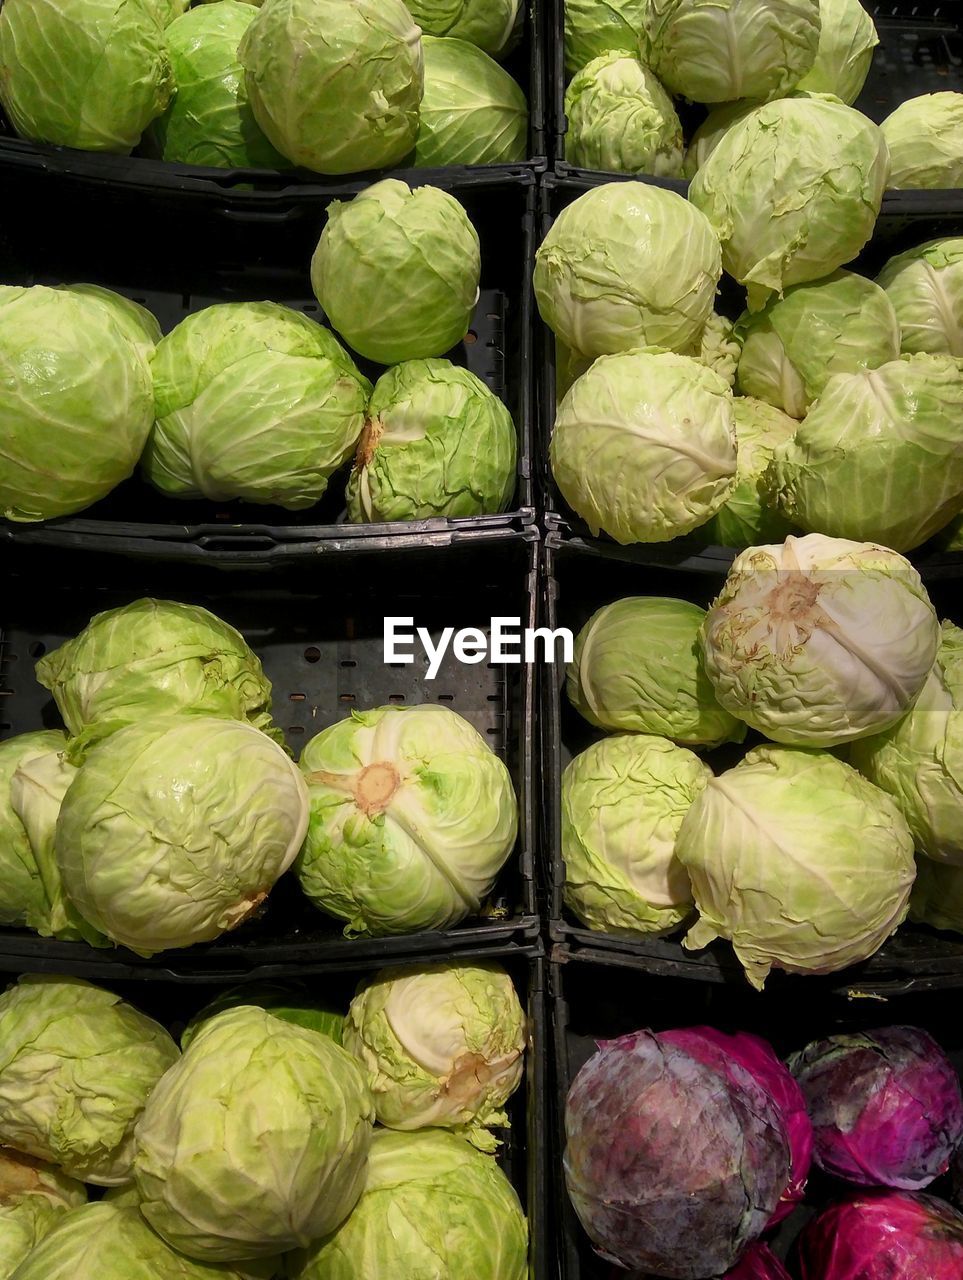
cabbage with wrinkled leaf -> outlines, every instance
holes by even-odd
[[[858,99],[868,75],[879,38],[872,18],[860,0],[819,0],[821,27],[815,63],[796,85],[796,89],[833,95],[850,106]]]
[[[940,189],[963,187],[963,92],[945,91],[911,98],[901,103],[882,123],[881,131],[888,146],[891,160],[890,187],[899,190],[919,188]]]
[[[431,167],[520,162],[528,151],[528,104],[518,83],[482,50],[463,39],[426,37],[422,38],[425,83],[414,154],[414,167]]]
[[[707,321],[701,337],[699,350],[695,358],[725,379],[730,387],[734,387],[739,357],[741,350],[741,343],[735,332],[734,322],[727,317],[713,311]]]
[[[0,743],[0,924],[7,926],[27,926],[38,931],[48,920],[49,905],[42,876],[26,829],[12,801],[11,784],[20,766],[52,752],[62,752],[66,747],[66,736],[55,729],[16,735]]]
[[[639,59],[619,51],[610,51],[593,60],[576,73],[567,89],[564,107],[568,125],[565,137],[565,157],[569,163],[582,168],[677,178],[681,177],[684,145],[681,126],[672,101],[654,74]]]
[[[924,352],[963,358],[963,238],[945,238],[931,241],[891,258],[877,278],[877,283],[885,289],[894,307],[901,330],[901,351],[908,353]]]
[[[0,1279],[8,1280],[31,1251],[58,1223],[65,1214],[86,1202],[87,1192],[83,1184],[66,1176],[53,1166],[10,1150],[0,1151]]]
[[[691,179],[696,173],[731,127],[746,116],[760,105],[756,100],[749,99],[716,105],[711,109],[705,119],[696,130],[689,141],[684,160],[684,177]]]
[[[791,525],[770,504],[766,474],[777,447],[792,437],[798,424],[780,410],[759,400],[738,396],[733,399],[733,414],[737,445],[736,483],[727,500],[700,532],[708,542],[741,549],[783,538],[791,532]]]
[[[963,867],[950,863],[934,860],[920,854],[917,858],[917,873],[910,904],[910,919],[918,923],[926,924],[936,929],[963,934]]]
[[[450,37],[469,43],[495,58],[500,58],[510,51],[520,35],[525,13],[521,0],[418,0],[412,0],[408,7],[415,21],[426,37]],[[426,72],[427,77],[428,52],[425,46]]]
[[[594,59],[610,51],[616,50],[645,56],[647,47],[644,26],[647,0],[570,0],[564,7],[564,57],[566,75],[570,76]]]

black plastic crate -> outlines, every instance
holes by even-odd
[[[508,176],[524,172],[539,173],[547,167],[548,149],[546,63],[545,50],[551,24],[545,11],[546,0],[527,0],[522,40],[501,65],[517,81],[529,104],[529,124],[526,160],[512,164],[407,169],[400,166],[345,175],[321,175],[305,169],[288,170],[230,169],[165,162],[137,155],[120,156],[40,143],[18,138],[0,108],[0,184],[15,183],[49,194],[54,181],[62,185],[65,198],[102,200],[112,189],[138,194],[214,221],[230,218],[232,209],[267,212],[303,196],[315,199],[343,198],[386,176],[399,177],[413,185],[428,182],[440,185],[455,178],[486,174]]]
[[[912,992],[912,998],[895,991],[882,998],[859,1000],[860,990],[847,991],[822,984],[789,1002],[776,993],[760,997],[738,986],[699,987],[670,976],[658,978],[633,971],[619,956],[585,952],[573,955],[566,947],[555,947],[549,967],[549,1002],[554,1042],[552,1181],[558,1216],[556,1228],[560,1260],[559,1280],[613,1280],[614,1270],[596,1256],[567,1196],[561,1162],[565,1143],[564,1118],[566,1094],[576,1074],[596,1050],[596,1042],[645,1028],[656,1031],[706,1024],[728,1032],[747,1031],[768,1039],[783,1057],[820,1037],[904,1023],[930,1031],[963,1077],[963,1033],[946,996],[937,991]],[[846,1188],[812,1169],[805,1203],[781,1224],[769,1244],[779,1258],[791,1257],[795,1238],[817,1207],[845,1196]],[[949,1177],[941,1178],[926,1192],[949,1199]]]
[[[23,553],[8,558],[0,617],[0,738],[60,724],[53,700],[34,678],[34,660],[77,633],[94,613],[147,595],[204,606],[240,629],[260,657],[274,690],[274,715],[295,758],[314,734],[358,710],[389,704],[442,703],[463,716],[481,732],[509,766],[519,804],[519,840],[480,913],[457,928],[384,938],[344,938],[341,923],[309,903],[291,872],[280,879],[258,916],[214,942],[141,959],[122,948],[102,950],[83,943],[45,939],[27,930],[0,929],[0,967],[102,975],[144,969],[181,975],[296,974],[313,965],[387,963],[404,956],[442,956],[451,952],[534,940],[539,930],[534,899],[535,796],[534,791],[534,690],[530,665],[460,664],[448,651],[435,681],[426,680],[426,660],[416,647],[414,665],[384,664],[383,617],[411,616],[436,637],[443,627],[475,626],[488,632],[492,615],[519,616],[523,628],[535,625],[535,544],[523,534],[446,549],[415,547],[386,551],[378,557],[347,554],[319,559],[307,573],[272,574],[269,579],[225,578],[185,566],[127,566],[102,557],[88,556],[65,575],[62,561]]]
[[[547,528],[558,536],[617,559],[642,564],[717,572],[721,564],[730,564],[737,551],[707,543],[698,530],[669,542],[620,545],[603,532],[594,536],[584,521],[567,505],[554,480],[548,455],[556,409],[555,338],[541,318],[536,320],[535,355],[540,370],[534,468]],[[886,197],[872,239],[849,268],[873,279],[892,256],[933,239],[963,235],[963,190],[959,193],[894,192]],[[611,181],[633,181],[632,177],[598,175],[591,178],[544,178],[542,185],[539,243],[563,208],[593,188]],[[963,553],[942,552],[930,542],[908,554],[918,567],[934,572],[963,574]],[[723,273],[715,307],[734,320],[745,307],[744,289]],[[673,187],[671,180],[659,180],[656,185]]]
[[[95,505],[76,515],[35,524],[0,520],[0,543],[84,549],[244,563],[310,556],[360,542],[375,548],[391,536],[444,535],[448,541],[469,533],[521,528],[534,522],[531,464],[533,406],[531,265],[533,250],[535,185],[531,174],[505,182],[486,176],[464,185],[446,180],[442,185],[463,204],[480,235],[482,250],[481,291],[469,334],[448,357],[473,371],[508,405],[518,434],[517,483],[509,510],[499,515],[348,524],[344,508],[344,488],[351,462],[331,478],[327,493],[316,506],[295,513],[275,506],[178,500],[158,493],[136,474]],[[109,213],[86,203],[76,216],[65,217],[62,206],[17,201],[0,205],[0,282],[22,284],[91,282],[104,285],[147,305],[166,333],[186,316],[217,302],[271,300],[324,320],[309,280],[310,260],[324,221],[328,201],[293,203],[284,217],[269,221],[236,219],[231,237],[204,231],[181,213],[165,217],[163,209],[146,202],[135,217],[123,201],[112,201]],[[374,381],[383,367],[359,360],[359,365]]]
[[[624,964],[655,975],[684,978],[703,983],[744,988],[750,998],[754,998],[730,944],[720,939],[702,951],[687,951],[681,944],[687,925],[670,936],[633,938],[587,929],[563,903],[564,867],[561,850],[560,793],[562,772],[574,757],[605,734],[585,721],[571,705],[565,691],[565,669],[561,662],[542,670],[542,841],[547,861],[544,873],[549,889],[547,912],[551,940],[565,944],[572,952],[608,950]],[[543,626],[569,628],[575,636],[598,607],[628,596],[661,596],[681,598],[707,608],[721,588],[729,565],[725,560],[706,556],[681,566],[642,564],[598,554],[596,548],[566,542],[549,533],[544,550]],[[793,990],[793,1002],[817,987],[883,993],[963,985],[963,936],[907,922],[868,961],[826,977],[790,975],[774,968],[767,981],[767,992]],[[939,616],[961,623],[963,615],[958,576],[925,571],[927,587]],[[727,744],[704,755],[715,773],[733,766],[750,744],[765,740],[751,731],[745,745]]]
[[[957,0],[860,0],[874,19],[880,40],[875,52],[868,78],[854,107],[879,124],[908,98],[946,90],[963,91],[963,13]],[[566,117],[563,102],[568,81],[564,65],[564,0],[555,0],[552,16],[553,46],[548,65],[554,168],[556,174],[588,176],[599,172],[575,167],[565,160]],[[687,140],[704,117],[703,107],[682,108],[682,121]],[[688,185],[685,180],[666,179],[663,184],[684,193]],[[653,181],[642,174],[639,181]]]

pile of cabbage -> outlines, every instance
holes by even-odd
[[[498,965],[458,962],[381,971],[362,981],[346,1012],[319,1002],[310,989],[245,985],[223,993],[191,1018],[178,1045],[165,1027],[112,992],[76,978],[24,976],[0,996],[0,1280],[83,1280],[140,1275],[156,1280],[316,1280],[336,1275],[351,1280],[433,1273],[448,1280],[522,1280],[527,1273],[528,1227],[518,1195],[494,1156],[508,1122],[505,1105],[521,1083],[528,1022],[509,974]]]
[[[957,1072],[940,1046],[925,1030],[906,1025],[839,1034],[812,1042],[783,1062],[768,1042],[742,1030],[733,1034],[699,1026],[659,1031],[641,1030],[603,1041],[572,1081],[565,1104],[564,1176],[570,1200],[596,1252],[635,1275],[672,1280],[788,1280],[788,1273],[764,1241],[805,1200],[811,1166],[834,1179],[816,1190],[816,1210],[793,1248],[801,1280],[953,1280],[963,1268],[963,1214],[926,1190],[948,1171],[955,1153],[963,1151],[963,1096]]]
[[[810,534],[748,549],[736,557],[720,593],[707,609],[689,600],[652,596],[617,599],[598,608],[577,634],[566,678],[568,701],[602,736],[572,759],[562,774],[559,827],[566,907],[590,930],[637,939],[684,933],[685,948],[700,950],[720,938],[729,942],[750,983],[761,990],[772,968],[799,974],[828,974],[868,960],[907,918],[963,933],[963,631],[949,621],[940,622],[923,582],[908,560],[885,547]]]
[[[447,357],[462,350],[479,296],[481,265],[479,237],[461,202],[440,188],[386,179],[367,188],[349,202],[332,202],[311,263],[311,283],[333,330],[289,307],[268,301],[215,303],[189,315],[165,336],[148,310],[109,289],[83,285],[63,288],[0,286],[0,362],[6,371],[0,390],[0,515],[17,522],[36,522],[73,514],[102,499],[138,468],[151,487],[170,498],[273,505],[296,511],[315,506],[345,470],[346,519],[360,523],[496,514],[510,505],[515,489],[517,443],[514,422],[504,403],[473,373]],[[355,359],[373,362],[374,387]]]
[[[549,459],[560,496],[591,531],[624,544],[669,542],[679,538],[743,548],[799,531],[877,543],[905,553],[937,536],[954,546],[963,505],[963,438],[956,427],[963,415],[963,239],[949,236],[909,247],[892,257],[873,280],[846,268],[871,238],[887,172],[881,132],[840,103],[795,98],[769,103],[733,126],[697,173],[687,200],[673,191],[631,180],[594,187],[561,210],[535,256],[534,287],[541,315],[556,337],[557,396]],[[730,319],[713,311],[723,270],[745,288],[745,309]],[[841,134],[851,135],[852,155],[842,159],[832,148]]]
[[[331,175],[397,166],[424,167],[519,162],[528,152],[528,105],[521,87],[499,63],[517,46],[525,13],[519,0],[459,0],[445,5],[421,0],[273,0],[220,0],[188,8],[189,0],[71,0],[69,6],[44,4],[42,0],[6,0],[0,18],[0,103],[15,133],[34,141],[91,151],[143,155],[175,163],[232,169],[288,170],[295,167]]]
[[[842,206],[867,157],[866,141],[881,133],[853,104],[860,100],[873,112],[874,94],[863,91],[880,37],[862,0],[619,0],[568,0],[564,7],[567,86],[564,100],[566,161],[582,169],[695,180],[695,186],[715,188],[721,200],[734,197],[740,186],[763,189],[772,181],[772,164],[782,190],[797,196],[833,169],[855,166],[834,191]],[[902,103],[882,122],[881,131],[890,157],[889,185],[895,189],[963,187],[963,93],[947,91],[917,96]],[[677,105],[691,119],[691,104],[703,105],[707,111],[686,140]],[[789,168],[779,166],[780,143],[765,135],[778,127],[784,145],[796,148]],[[785,205],[773,221],[786,221]],[[725,156],[709,161],[720,146]]]
[[[360,710],[316,734],[295,765],[271,716],[271,686],[258,659],[239,632],[203,608],[144,598],[97,615],[80,634],[37,661],[37,678],[52,696],[66,729],[22,733],[0,742],[0,923],[98,947],[118,945],[143,956],[214,940],[257,916],[279,878],[290,870],[310,901],[354,934],[393,935],[451,927],[480,911],[515,843],[519,814],[509,769],[472,725],[442,704]]]

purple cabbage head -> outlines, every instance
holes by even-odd
[[[963,1216],[946,1203],[930,1196],[885,1190],[865,1193],[827,1209],[811,1221],[800,1238],[799,1255],[801,1280],[959,1280],[963,1273]]]
[[[864,1186],[885,1186],[905,1190],[921,1190],[948,1169],[952,1155],[963,1137],[963,1103],[958,1075],[942,1050],[926,1032],[915,1028],[898,1026],[862,1033],[840,1035],[813,1042],[789,1061],[803,1092],[814,1127],[814,1159],[823,1170],[844,1180]]]
[[[789,1070],[766,1041],[748,1033],[727,1034],[710,1027],[696,1027],[660,1033],[658,1037],[663,1043],[673,1043],[685,1049],[707,1065],[725,1067],[726,1062],[734,1062],[747,1070],[770,1096],[782,1120],[790,1146],[791,1167],[790,1180],[768,1225],[772,1227],[784,1219],[803,1198],[812,1158],[813,1140],[812,1126],[801,1089]]]
[[[790,1280],[789,1274],[769,1248],[763,1244],[754,1244],[743,1256],[735,1267],[725,1275],[724,1280]]]
[[[789,1180],[789,1146],[776,1105],[748,1071],[733,1063],[724,1074],[648,1031],[641,1031],[603,1043],[574,1079],[566,1103],[564,1171],[570,1199],[597,1252],[610,1261],[671,1280],[700,1280],[725,1273],[767,1225]]]

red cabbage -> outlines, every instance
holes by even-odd
[[[726,1276],[723,1280],[790,1280],[789,1274],[771,1251],[764,1244],[755,1244],[747,1251],[739,1262]]]
[[[867,1192],[829,1208],[812,1220],[801,1236],[799,1254],[802,1280],[959,1280],[963,1273],[963,1216],[944,1202],[928,1195],[888,1191]]]
[[[948,1169],[952,1155],[963,1138],[963,1099],[957,1074],[942,1050],[926,1032],[910,1027],[891,1027],[869,1032],[836,1036],[812,1043],[789,1061],[803,1091],[814,1127],[814,1159],[827,1172],[854,1184],[921,1190]]]
[[[743,1067],[730,1063],[725,1074],[702,1063],[686,1051],[644,1030],[604,1043],[575,1077],[566,1102],[564,1171],[571,1201],[597,1252],[609,1260],[669,1280],[700,1280],[726,1272],[766,1226],[789,1180],[789,1146],[781,1118],[770,1097]]]
[[[709,1066],[724,1065],[726,1060],[736,1062],[745,1068],[771,1097],[782,1119],[790,1145],[791,1163],[790,1180],[768,1225],[772,1227],[789,1215],[795,1206],[802,1201],[812,1159],[813,1137],[812,1126],[801,1089],[789,1070],[766,1041],[748,1033],[727,1034],[710,1027],[696,1027],[659,1033],[661,1042],[675,1043]]]

